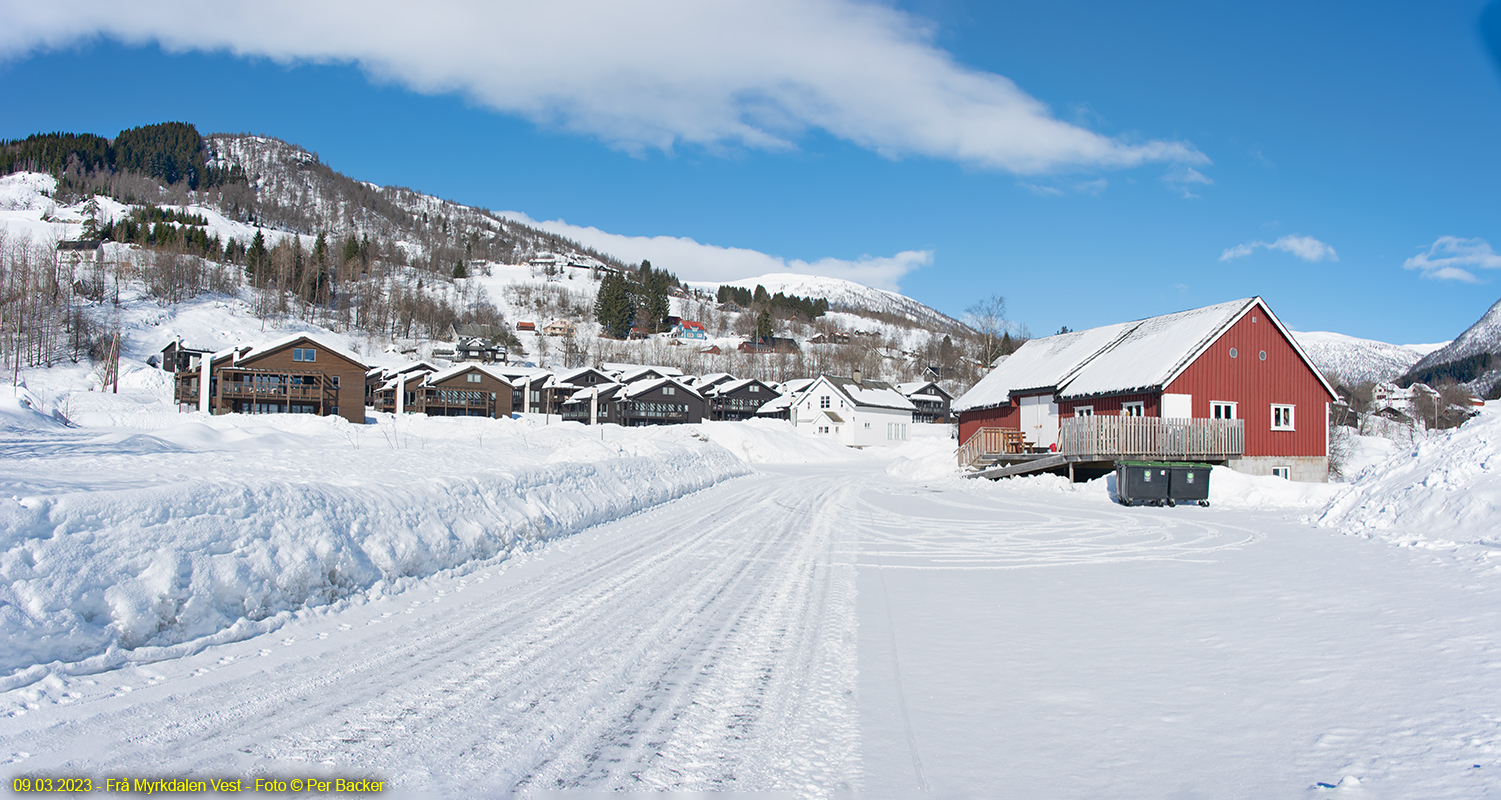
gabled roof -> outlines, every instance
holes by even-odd
[[[782,391],[789,395],[797,394],[805,390],[816,382],[816,379],[799,378],[786,381],[781,388]]]
[[[368,366],[357,356],[341,347],[335,346],[306,333],[299,333],[290,335],[259,345],[252,346],[242,352],[236,362],[241,362],[263,356],[304,340],[318,347],[368,370]]]
[[[1259,305],[1328,392],[1335,393],[1292,336],[1259,296],[1150,318],[1028,341],[953,405],[955,411],[993,407],[1009,403],[1011,396],[1045,389],[1056,392],[1060,400],[1158,390],[1170,384],[1234,323]]]
[[[882,381],[866,380],[857,383],[851,378],[836,376],[823,375],[813,383],[825,382],[843,395],[854,407],[882,408],[909,411],[915,411],[917,407],[890,384]],[[811,385],[804,393],[805,397],[813,389]]]
[[[610,381],[611,376],[605,371],[592,367],[580,367],[560,373],[558,376],[558,380],[565,383],[574,383],[576,379],[592,372]]]
[[[1074,397],[1147,390],[1165,386],[1205,348],[1257,302],[1259,297],[1239,300],[1145,319],[1138,322],[1104,353],[1090,361],[1062,389],[1059,397]]]
[[[669,384],[695,396],[702,398],[701,394],[681,381],[670,377],[645,381],[637,381],[626,385],[622,393],[623,397],[629,399],[655,390]]]
[[[586,388],[579,389],[571,394],[563,403],[565,405],[575,403],[586,403],[590,401],[594,390],[598,390],[598,399],[602,403],[610,399],[625,386],[619,383],[610,383],[608,384],[599,384]]]
[[[1063,385],[1091,359],[1115,342],[1137,323],[1123,323],[1030,340],[1004,360],[972,388],[952,404],[954,412],[1005,405],[1013,395],[1029,391],[1050,390]]]
[[[909,397],[920,392],[930,387],[936,390],[945,398],[952,399],[952,395],[945,390],[934,381],[916,381],[897,384],[895,388],[904,395]]]
[[[626,373],[644,369],[651,369],[664,376],[682,376],[683,372],[677,368],[655,365],[642,365],[623,363],[605,363],[601,365],[604,370],[613,372]]]
[[[787,409],[797,400],[797,397],[791,394],[783,394],[774,397],[759,407],[756,412],[759,415],[770,415],[778,413]]]
[[[768,389],[770,393],[775,393],[775,389],[764,382],[757,379],[751,378],[718,383],[705,390],[703,394],[717,396],[731,394],[752,384],[759,384]]]
[[[507,385],[511,385],[510,379],[488,365],[470,363],[453,366],[427,375],[426,383],[430,385],[439,383],[470,371],[476,371],[481,372]]]
[[[694,382],[694,386],[700,389],[704,389],[726,381],[734,380],[734,376],[728,373],[719,372],[721,373],[709,373],[700,377]]]

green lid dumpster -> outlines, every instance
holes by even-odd
[[[1208,506],[1209,480],[1212,469],[1211,465],[1202,463],[1170,462],[1168,465],[1169,475],[1168,498],[1170,506],[1179,503],[1196,503],[1201,506]]]
[[[1169,501],[1170,468],[1163,462],[1123,461],[1116,464],[1117,486],[1117,494],[1121,503],[1126,506],[1141,505],[1163,505]]]

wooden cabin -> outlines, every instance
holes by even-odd
[[[357,424],[364,424],[366,365],[351,353],[305,334],[296,334],[267,344],[223,351],[201,359],[199,369],[176,374],[174,392],[179,407],[193,407],[214,413],[299,413],[342,416]]]

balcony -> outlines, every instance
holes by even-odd
[[[1242,420],[1202,419],[1167,419],[1148,417],[1088,416],[1061,420],[1057,451],[1035,452],[1019,430],[1000,428],[980,428],[960,447],[957,454],[960,466],[982,469],[989,477],[1000,477],[993,473],[1019,474],[1081,463],[1111,462],[1128,459],[1222,461],[1240,457],[1244,452],[1244,424]]]

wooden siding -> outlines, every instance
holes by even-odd
[[[988,427],[1019,429],[1020,423],[1017,405],[1008,404],[1002,406],[964,411],[959,414],[960,429],[959,440],[965,442],[975,435],[981,428]]]
[[[494,394],[492,415],[495,419],[509,417],[512,409],[513,387],[508,383],[498,379],[481,370],[471,369],[427,387],[427,392],[430,397],[433,390],[481,391],[487,395]],[[467,380],[468,374],[478,374],[482,377],[479,383],[472,383]],[[424,403],[424,412],[433,413],[434,409],[428,407],[429,401]],[[435,406],[447,406],[442,403],[431,403]]]
[[[318,372],[330,377],[338,377],[337,404],[341,416],[356,424],[365,424],[365,376],[367,369],[364,365],[345,358],[309,339],[299,339],[280,348],[239,361],[234,367],[287,372]],[[293,348],[316,350],[314,362],[293,361]],[[225,362],[222,366],[231,366]]]
[[[1237,402],[1237,417],[1245,421],[1245,456],[1327,456],[1327,404],[1333,400],[1312,370],[1299,356],[1292,345],[1268,318],[1265,310],[1259,302],[1163,391],[1192,395],[1192,417],[1211,418],[1211,402]],[[1294,431],[1271,431],[1271,407],[1273,403],[1295,405]],[[1229,356],[1230,348],[1238,350],[1236,359]],[[1265,361],[1258,358],[1261,351],[1268,353]]]
[[[1075,417],[1075,408],[1081,406],[1091,406],[1095,416],[1119,416],[1125,403],[1140,402],[1144,404],[1143,415],[1147,417],[1160,417],[1160,400],[1156,393],[1117,395],[1088,399],[1063,401],[1059,402],[1059,411],[1060,421]],[[1195,413],[1195,417],[1206,416]]]

